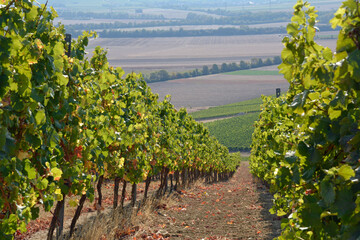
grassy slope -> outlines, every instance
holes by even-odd
[[[191,113],[191,114],[195,119],[199,119],[214,118],[219,117],[232,116],[241,113],[246,113],[251,112],[260,111],[260,105],[262,102],[261,98],[255,98],[257,99],[253,99],[236,103],[221,106],[213,107],[212,107],[208,109],[196,112]]]
[[[241,163],[239,162],[249,161],[249,157],[248,156],[244,156],[239,152],[234,152],[230,153],[230,155],[234,160],[235,161]]]
[[[254,126],[253,125],[256,120],[258,120],[259,113],[258,112],[254,113],[251,113],[240,116],[227,119],[211,122],[205,124],[209,129],[211,135],[215,136],[219,141],[219,142],[228,147],[230,151],[250,150],[251,140],[252,134],[254,130]]]

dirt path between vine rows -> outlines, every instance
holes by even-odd
[[[124,239],[272,239],[280,235],[280,219],[276,216],[270,214],[269,211],[272,205],[272,196],[264,185],[254,180],[249,171],[249,162],[242,162],[238,170],[229,181],[212,184],[198,184],[190,190],[182,190],[175,200],[161,203],[158,207],[146,220],[139,224],[136,232]]]
[[[84,213],[80,228],[87,230],[73,239],[97,240],[118,239],[200,239],[272,239],[280,235],[280,219],[276,216],[270,214],[269,210],[272,205],[272,196],[264,185],[258,181],[254,180],[249,171],[249,162],[243,162],[232,178],[227,181],[208,184],[199,181],[191,189],[184,189],[167,197],[156,203],[155,208],[143,208],[133,211],[128,205],[127,210],[130,214],[125,218],[122,212],[119,218],[114,218],[116,210],[112,212],[110,203],[102,213],[91,212],[92,217],[86,215],[90,213]],[[31,236],[33,240],[45,239],[47,230],[43,228],[43,230]],[[111,191],[106,194],[105,199],[111,199]],[[153,183],[152,189],[158,188],[157,183]]]

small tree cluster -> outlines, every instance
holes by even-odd
[[[247,62],[242,60],[239,64],[234,63],[223,63],[220,65],[214,64],[210,67],[206,65],[201,69],[196,69],[189,71],[181,73],[182,72],[173,73],[169,74],[166,70],[162,70],[145,75],[144,78],[146,82],[153,82],[166,81],[176,79],[187,78],[215,74],[248,69],[262,67],[264,66],[277,65],[281,63],[281,59],[278,55],[273,58],[267,58],[265,61],[260,58],[254,58],[250,60],[252,61]]]

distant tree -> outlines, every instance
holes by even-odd
[[[200,74],[199,70],[196,68],[196,69],[190,72],[190,75],[193,77],[199,76]]]
[[[252,58],[250,62],[250,68],[253,68],[258,66],[258,59],[256,58]]]
[[[190,21],[193,20],[197,20],[198,16],[197,14],[191,12],[187,14],[186,20]]]
[[[240,61],[240,64],[239,69],[241,70],[248,69],[250,67],[248,63],[244,61]]]
[[[179,78],[183,78],[183,74],[179,72],[177,73],[176,74],[176,78],[181,79]]]
[[[239,66],[234,62],[228,65],[229,69],[229,71],[234,71],[238,70]]]
[[[190,76],[189,72],[184,72],[183,74],[183,78],[189,78]]]
[[[260,58],[258,60],[258,67],[264,66],[263,60]]]
[[[177,74],[173,72],[170,77],[170,79],[176,79],[177,78]]]
[[[273,64],[273,61],[269,58],[267,58],[264,63],[264,65],[268,66]]]
[[[217,64],[213,64],[212,67],[211,72],[212,74],[216,74],[220,72],[219,68]]]
[[[228,70],[229,69],[227,64],[225,63],[224,62],[221,66],[221,67],[220,71],[223,72],[227,72]]]
[[[152,81],[150,82],[158,80],[157,75],[155,72],[151,72],[153,73],[150,73],[149,81]]]
[[[263,62],[262,59],[256,58],[252,58],[251,61],[251,68],[254,68],[263,66]]]
[[[206,66],[203,66],[202,71],[202,75],[209,75],[209,70],[208,66],[204,65]]]
[[[170,77],[169,73],[165,70],[160,70],[158,73],[159,81],[165,81],[170,79]]]
[[[275,56],[273,59],[273,64],[281,64],[282,61],[280,56]]]

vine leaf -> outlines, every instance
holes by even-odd
[[[338,171],[338,175],[342,177],[346,180],[348,180],[352,177],[355,177],[355,171],[351,168],[352,167],[348,165],[344,165],[340,167]]]
[[[46,119],[45,110],[42,109],[38,111],[37,112],[35,116],[36,124],[40,126],[44,124],[46,121]]]
[[[320,187],[321,191],[321,195],[325,203],[328,205],[332,204],[334,202],[335,198],[334,184],[331,182],[327,180],[323,180],[321,183]]]

